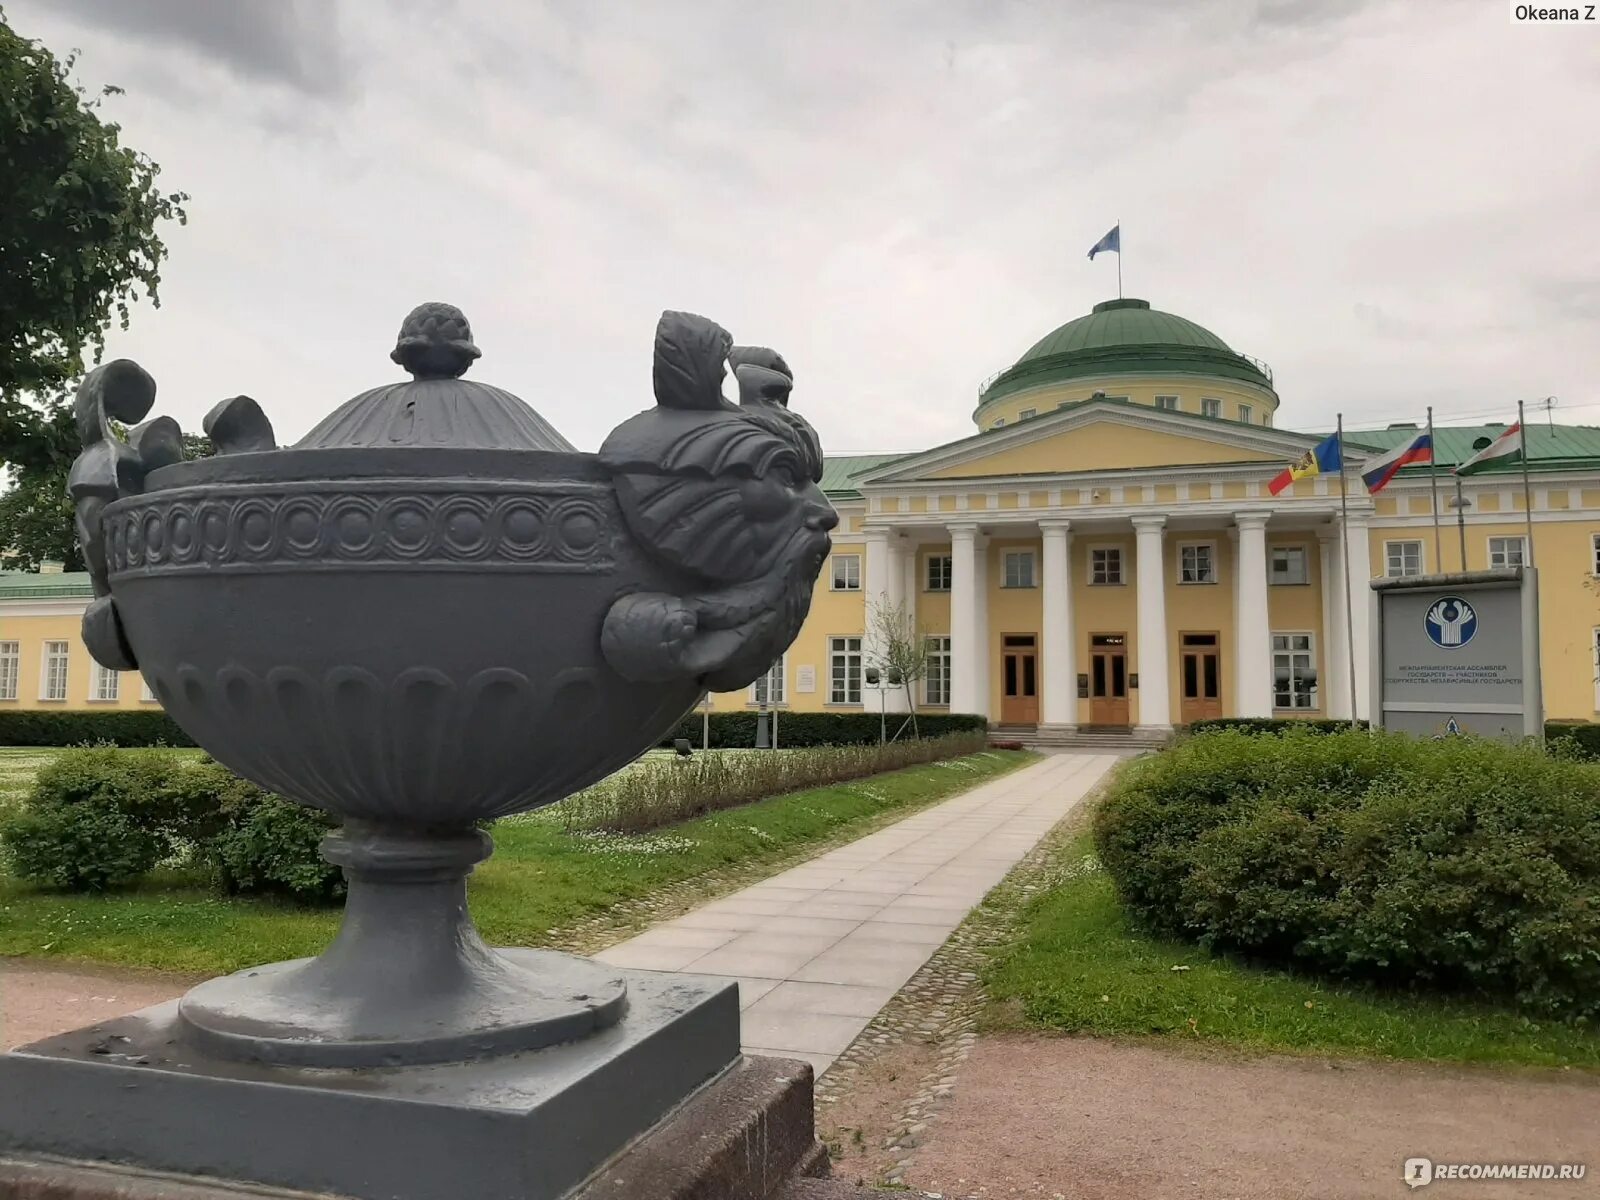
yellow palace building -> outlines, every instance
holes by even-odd
[[[871,609],[899,608],[933,651],[928,675],[915,686],[918,711],[985,713],[994,726],[1034,726],[1042,739],[1090,728],[1163,733],[1212,716],[1350,717],[1353,661],[1357,715],[1367,716],[1370,635],[1366,583],[1371,577],[1459,570],[1480,568],[1524,564],[1528,554],[1520,466],[1500,465],[1464,480],[1459,515],[1450,467],[1489,443],[1504,426],[1437,429],[1442,538],[1436,547],[1429,470],[1407,467],[1375,498],[1359,482],[1362,465],[1417,435],[1413,424],[1346,433],[1349,544],[1340,535],[1339,476],[1314,476],[1273,497],[1268,481],[1327,435],[1278,428],[1279,398],[1270,369],[1197,324],[1133,298],[1107,301],[1048,334],[981,388],[972,436],[915,453],[830,457],[822,484],[842,517],[804,629],[768,677],[748,690],[711,697],[715,711],[767,704],[796,711],[903,711],[903,692],[877,693],[865,678],[878,652]],[[1540,571],[1545,709],[1551,719],[1600,718],[1600,428],[1529,425],[1535,558]],[[0,574],[0,709],[155,707],[140,679],[96,667],[79,640],[78,621],[91,595],[85,574]],[[1347,571],[1357,587],[1348,633],[1343,595]]]

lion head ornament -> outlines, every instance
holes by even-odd
[[[814,582],[829,551],[837,515],[820,490],[822,455],[816,433],[787,406],[793,377],[782,357],[769,349],[734,347],[730,335],[713,321],[687,313],[665,312],[656,327],[653,380],[657,407],[623,423],[604,442],[599,457],[612,472],[621,510],[632,535],[645,550],[681,573],[682,586],[672,593],[642,592],[622,596],[611,605],[602,628],[602,648],[608,664],[626,678],[642,683],[694,677],[709,690],[737,690],[762,675],[797,635],[809,610]],[[741,402],[729,404],[720,391],[729,361],[734,365]]]

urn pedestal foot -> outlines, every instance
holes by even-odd
[[[426,835],[353,823],[324,842],[324,856],[344,868],[350,887],[343,922],[334,943],[319,957],[253,968],[196,986],[179,1001],[185,1041],[220,1057],[290,1066],[333,1068],[393,1067],[468,1060],[524,1051],[580,1039],[618,1022],[627,1006],[627,986],[618,970],[554,951],[498,952],[483,944],[466,909],[465,877],[493,851],[490,837],[478,829]]]

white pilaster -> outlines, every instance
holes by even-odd
[[[1265,530],[1270,512],[1237,512],[1233,517],[1239,532],[1237,571],[1238,577],[1238,598],[1235,610],[1235,640],[1237,648],[1238,677],[1234,683],[1239,716],[1270,717],[1272,713],[1272,671],[1266,556]]]
[[[1169,677],[1170,649],[1166,614],[1165,561],[1163,530],[1165,519],[1159,515],[1132,519],[1136,531],[1137,645],[1139,729],[1165,733],[1172,728]]]
[[[978,526],[974,523],[953,523],[947,527],[951,543],[952,566],[950,610],[951,666],[951,712],[962,713],[978,712],[976,697],[977,692],[976,665]]]
[[[1039,525],[1042,541],[1042,691],[1041,724],[1069,728],[1076,726],[1076,639],[1070,577],[1070,522],[1065,520],[1040,520]]]
[[[889,577],[889,548],[890,532],[885,526],[865,525],[862,530],[865,544],[865,559],[862,572],[864,637],[863,638],[863,661],[866,666],[880,666],[885,649],[880,627],[880,612],[888,600]]]
[[[1323,670],[1318,686],[1323,714],[1334,719],[1350,719],[1350,705],[1344,591],[1344,573],[1337,525],[1330,524],[1317,529],[1321,553]]]
[[[1351,514],[1347,519],[1344,557],[1350,583],[1351,642],[1350,653],[1355,665],[1355,717],[1367,720],[1370,716],[1370,595],[1371,565],[1368,515],[1364,514]]]
[[[975,565],[976,609],[973,658],[976,687],[972,712],[990,716],[991,684],[988,560],[989,556],[989,538],[979,531],[975,540]]]
[[[906,538],[897,532],[891,532],[885,547],[886,560],[884,598],[885,610],[899,614],[902,626],[901,637],[915,637],[915,625],[907,622],[910,607],[905,594],[905,560]],[[906,690],[903,684],[886,692],[883,698],[885,711],[895,713],[907,712]]]

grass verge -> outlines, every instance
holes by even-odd
[[[1013,875],[985,904],[1016,906],[1008,937],[994,951],[984,976],[989,999],[982,1026],[989,1031],[1025,1029],[1096,1035],[1123,1035],[1219,1044],[1254,1050],[1354,1055],[1454,1063],[1600,1068],[1600,1032],[1586,1027],[1530,1019],[1520,1014],[1475,1002],[1327,982],[1212,955],[1192,945],[1148,937],[1131,922],[1098,860],[1086,826],[1091,801],[1075,819],[1056,831],[1037,872]]]
[[[571,944],[564,932],[609,910],[672,890],[681,904],[714,895],[881,824],[1017,768],[1036,757],[1026,752],[986,751],[978,754],[776,797],[640,835],[566,832],[556,808],[501,822],[495,828],[497,854],[474,874],[469,887],[473,912],[486,938],[499,945]],[[264,962],[315,954],[326,945],[337,924],[338,910],[306,908],[271,900],[218,897],[192,874],[168,870],[127,891],[96,896],[39,892],[12,880],[0,880],[0,955],[31,955],[185,972],[220,973]]]

